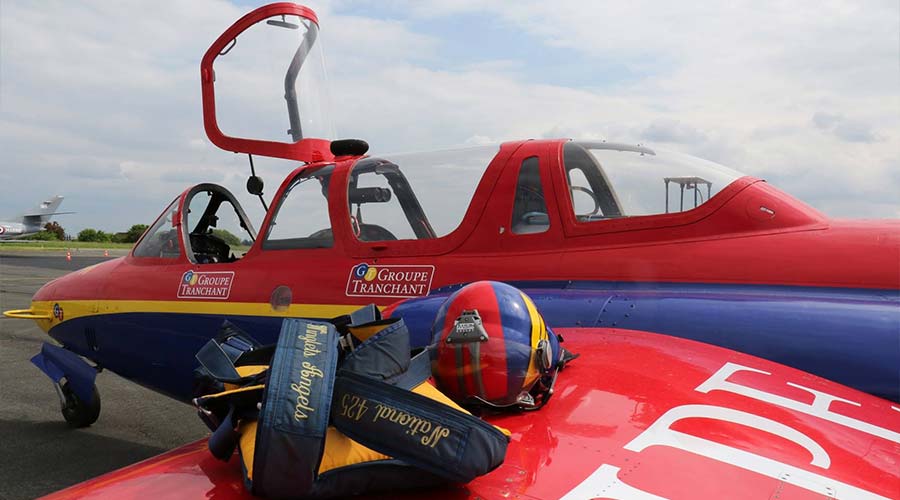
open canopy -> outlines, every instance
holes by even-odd
[[[318,19],[311,9],[291,3],[278,3],[259,8],[240,19],[220,36],[207,51],[201,64],[204,122],[208,137],[216,145],[229,151],[292,159],[307,162],[329,159],[328,142],[334,135],[329,106],[323,54],[318,39]]]

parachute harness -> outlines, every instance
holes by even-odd
[[[427,382],[432,373],[427,351],[411,356],[408,331],[402,319],[382,319],[373,305],[327,322],[288,318],[283,321],[277,345],[260,347],[228,323],[227,334],[209,342],[197,355],[200,362],[198,390],[207,393],[194,399],[200,417],[213,431],[208,445],[214,456],[227,461],[238,448],[248,489],[256,496],[326,498],[451,482],[467,482],[501,465],[508,442],[508,432],[476,418]]]

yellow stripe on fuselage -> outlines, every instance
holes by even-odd
[[[39,326],[45,331],[65,321],[92,316],[113,314],[136,313],[210,314],[215,315],[330,318],[353,312],[362,305],[312,304],[291,304],[288,308],[275,311],[269,303],[190,301],[179,300],[175,301],[87,300],[62,300],[60,301],[32,301],[31,311],[47,311],[52,317],[55,304],[62,308],[62,321],[55,317],[49,320],[36,320]]]

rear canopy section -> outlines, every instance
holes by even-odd
[[[291,3],[276,3],[254,10],[229,27],[209,48],[201,61],[201,80],[204,124],[208,138],[221,148],[229,151],[290,159],[307,162],[330,160],[329,141],[334,135],[329,106],[324,58],[318,38],[318,20],[312,9]]]

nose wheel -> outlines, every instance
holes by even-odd
[[[99,416],[101,407],[100,395],[95,384],[93,387],[92,397],[91,401],[84,401],[76,395],[69,385],[68,381],[64,381],[56,386],[60,398],[62,415],[70,427],[77,428],[82,428],[87,427],[96,422]]]

